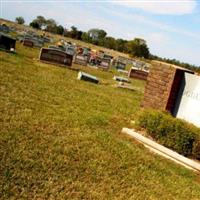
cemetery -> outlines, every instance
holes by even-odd
[[[0,48],[9,51],[14,49],[16,54],[0,51],[1,63],[0,67],[1,97],[1,139],[0,151],[2,155],[1,175],[0,175],[3,197],[17,199],[35,199],[66,199],[66,193],[70,199],[109,199],[115,196],[118,199],[127,199],[132,197],[140,199],[160,199],[161,195],[165,199],[199,199],[200,191],[199,179],[200,139],[199,106],[200,96],[199,92],[200,78],[193,71],[177,66],[157,61],[146,61],[135,58],[131,58],[116,51],[108,50],[74,40],[55,35],[40,37],[41,33],[32,31],[16,32],[16,38],[0,33]]]

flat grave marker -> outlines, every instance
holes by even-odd
[[[120,82],[130,83],[131,82],[127,79],[129,78],[126,78],[118,76],[114,76],[113,79]]]
[[[98,84],[99,83],[99,79],[96,77],[86,73],[80,71],[78,74],[78,78],[76,79],[81,80],[87,81]]]

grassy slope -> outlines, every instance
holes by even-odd
[[[17,48],[18,54],[16,55],[0,52],[0,90],[1,94],[0,105],[0,199],[7,199],[125,199],[200,199],[200,193],[199,176],[192,172],[169,161],[153,154],[140,145],[120,134],[121,127],[127,126],[139,108],[142,93],[113,88],[114,81],[111,79],[114,74],[88,68],[81,68],[103,79],[102,84],[98,85],[76,80],[78,72],[37,62],[33,58],[38,58],[39,50],[26,48],[18,44]],[[143,88],[144,83],[139,81],[133,81],[134,85]]]

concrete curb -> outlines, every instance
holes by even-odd
[[[127,134],[131,136],[135,139],[140,142],[148,148],[149,148],[155,152],[180,164],[183,166],[193,170],[196,171],[200,172],[200,163],[199,163],[195,161],[185,157],[181,155],[176,152],[169,149],[147,138],[138,133],[131,129],[125,128],[123,128],[121,132]]]

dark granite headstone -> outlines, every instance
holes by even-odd
[[[4,34],[0,34],[0,49],[2,49],[8,51],[15,50],[15,48],[16,40],[12,38],[11,37]]]
[[[52,63],[64,65],[69,66],[73,65],[72,64],[72,62],[73,56],[70,55],[60,50],[46,48],[42,48],[40,54],[40,60],[43,61],[44,61]]]

